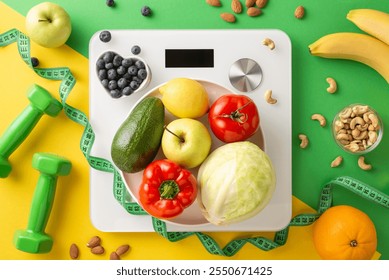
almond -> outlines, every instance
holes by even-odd
[[[262,11],[258,8],[254,7],[250,7],[249,9],[248,7],[247,14],[248,15],[251,17],[259,16],[261,13],[262,15]]]
[[[219,7],[221,6],[221,4],[220,0],[206,0],[206,3],[210,5],[210,6]]]
[[[231,5],[231,7],[234,13],[239,14],[242,12],[242,5],[240,1],[238,0],[232,0]]]
[[[86,245],[87,247],[92,248],[100,245],[101,241],[100,237],[98,236],[93,236]]]
[[[229,13],[224,13],[220,14],[220,16],[223,20],[227,22],[234,23],[236,20],[235,16],[233,14]]]
[[[305,13],[305,8],[302,6],[298,6],[296,9],[294,14],[297,19],[300,19],[304,17]]]
[[[69,252],[71,259],[77,259],[79,255],[79,249],[77,245],[73,243],[74,244],[71,244]]]
[[[116,254],[120,256],[126,253],[130,248],[130,246],[126,244],[120,246],[116,249],[115,253],[116,251]]]
[[[99,255],[103,254],[105,251],[103,247],[99,245],[100,246],[98,246],[91,248],[91,252],[94,254]]]
[[[253,7],[256,2],[256,0],[246,0],[246,3],[245,4],[247,8]]]
[[[269,0],[256,0],[256,6],[259,8],[264,8],[266,5],[268,1]]]
[[[110,260],[120,260],[120,257],[116,252],[112,252],[110,255]]]

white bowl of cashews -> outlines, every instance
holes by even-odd
[[[379,144],[383,135],[383,125],[380,117],[375,110],[373,110],[370,106],[363,104],[351,104],[351,105],[344,107],[334,118],[332,125],[332,130],[335,141],[344,151],[354,154],[365,154],[375,149]]]

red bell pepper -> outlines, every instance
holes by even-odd
[[[197,192],[197,180],[191,172],[181,167],[177,164],[167,159],[163,159],[161,160],[157,160],[148,165],[144,171],[143,176],[139,191],[139,197],[140,203],[144,210],[156,218],[169,219],[179,215],[196,200]]]

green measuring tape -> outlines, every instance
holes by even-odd
[[[155,232],[172,242],[176,242],[193,235],[197,236],[200,241],[208,252],[215,255],[228,256],[234,256],[245,244],[249,243],[262,250],[268,251],[284,245],[287,241],[290,226],[305,226],[310,225],[316,221],[322,213],[333,205],[333,187],[337,186],[342,187],[364,198],[387,208],[389,208],[389,196],[360,181],[350,177],[343,176],[335,179],[329,182],[323,186],[320,196],[318,209],[317,213],[311,214],[300,214],[292,218],[287,227],[275,233],[273,240],[263,237],[256,237],[236,239],[228,243],[223,249],[218,244],[213,238],[206,234],[199,232],[167,232],[166,223],[156,218],[152,218],[152,222]],[[125,208],[127,212],[133,215],[148,215],[137,203],[132,201],[120,174],[111,162],[103,158],[95,157],[90,154],[95,138],[95,134],[85,114],[79,110],[71,106],[66,103],[67,98],[75,84],[76,81],[69,68],[65,67],[55,68],[33,68],[30,55],[30,42],[29,38],[17,29],[12,29],[0,35],[0,46],[3,47],[15,42],[17,43],[19,54],[28,66],[34,70],[39,76],[51,80],[61,80],[59,91],[60,99],[64,108],[65,114],[73,121],[85,127],[80,142],[80,148],[91,167],[97,170],[113,174],[113,194],[117,201]]]

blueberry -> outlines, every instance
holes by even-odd
[[[151,15],[151,11],[150,7],[146,6],[143,6],[141,9],[141,13],[143,16],[147,16]]]
[[[100,69],[98,72],[98,78],[101,80],[103,80],[107,78],[108,77],[107,74],[107,70],[105,69]]]
[[[107,79],[103,79],[101,82],[104,87],[107,88],[108,88],[109,80]]]
[[[102,31],[101,33],[100,31],[99,38],[102,42],[106,43],[110,41],[112,37],[110,32],[108,31]]]
[[[112,7],[115,5],[115,1],[113,0],[107,0],[106,3],[107,6]]]
[[[138,70],[136,66],[130,66],[128,69],[128,73],[131,75],[135,76],[137,74]]]
[[[133,76],[129,73],[127,73],[129,72],[125,73],[122,77],[129,81],[131,81]]]
[[[117,77],[117,73],[115,69],[109,69],[107,73],[108,79],[111,80],[115,80]]]
[[[119,66],[117,69],[117,74],[121,75],[121,76],[127,73],[127,69],[123,66]]]
[[[143,80],[146,79],[147,75],[147,71],[144,69],[140,69],[138,72],[138,77]]]
[[[39,61],[38,58],[34,57],[31,57],[31,62],[33,67],[37,67],[39,65]]]
[[[97,69],[103,69],[105,68],[105,64],[106,64],[104,60],[101,58],[99,58],[96,63]]]
[[[127,85],[124,89],[123,87],[122,94],[126,96],[127,96],[131,94],[132,92],[133,94],[133,90],[128,86]]]
[[[137,76],[133,76],[131,80],[136,82],[140,84],[143,82],[143,79],[141,79]]]
[[[122,62],[122,66],[126,67],[126,68],[130,67],[133,63],[132,59],[130,58],[125,58],[127,59],[123,59]]]
[[[117,84],[116,80],[110,80],[108,84],[108,89],[112,90],[117,89]]]
[[[114,98],[120,98],[122,96],[122,92],[121,94],[120,90],[116,89],[115,90],[111,90],[110,93],[111,97]]]
[[[131,52],[135,55],[136,55],[140,54],[141,50],[141,49],[138,45],[134,45],[131,49]]]
[[[124,78],[120,78],[117,83],[118,87],[122,89],[126,87],[128,85],[128,81]]]
[[[130,85],[131,89],[135,90],[139,88],[140,84],[139,83],[135,81],[131,81]]]
[[[116,55],[113,60],[113,65],[117,67],[121,65],[122,63],[123,58],[119,55]]]
[[[110,70],[108,69],[113,69],[114,67],[113,63],[111,62],[105,64],[105,69]]]
[[[145,69],[145,64],[141,61],[139,60],[135,62],[135,66],[139,69]]]
[[[104,61],[107,63],[112,62],[115,55],[113,52],[106,52],[103,56]]]

